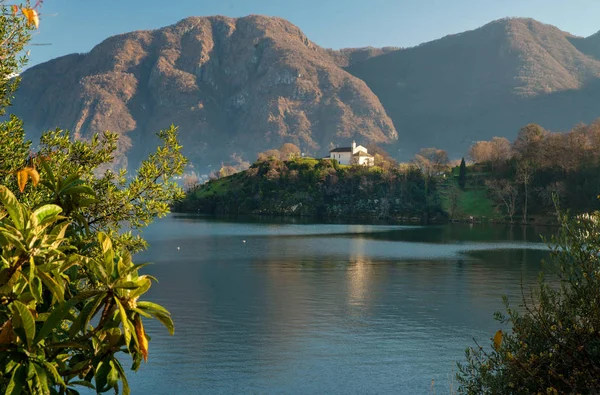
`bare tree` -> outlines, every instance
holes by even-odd
[[[512,157],[511,149],[511,145],[508,139],[501,137],[493,137],[490,143],[492,152],[491,157],[492,162],[496,165],[500,163],[508,161]]]
[[[183,177],[184,190],[187,192],[191,191],[199,185],[199,178],[195,172],[190,172],[192,173],[186,173]]]
[[[521,160],[527,160],[533,165],[539,165],[541,160],[541,156],[543,153],[543,145],[544,139],[550,134],[543,128],[536,124],[529,124],[521,129],[513,144],[513,152],[516,157]]]
[[[440,149],[434,148],[425,148],[420,150],[419,154],[415,155],[415,158],[413,159],[413,163],[429,176],[448,170],[449,159],[446,151]]]
[[[523,184],[524,188],[524,194],[523,217],[523,222],[527,222],[528,201],[529,193],[529,186],[532,180],[533,176],[533,167],[529,161],[522,161],[518,163],[517,174],[517,181]]]
[[[486,186],[493,196],[496,202],[499,206],[503,206],[510,219],[511,224],[513,222],[513,218],[516,210],[516,204],[518,196],[518,188],[509,181],[505,179],[499,180],[486,180],[485,182]]]
[[[449,206],[448,213],[451,219],[452,219],[458,214],[459,210],[459,202],[461,194],[461,190],[457,186],[453,184],[448,190]]]
[[[487,162],[492,160],[493,148],[491,142],[487,141],[478,141],[473,144],[469,149],[468,157],[475,163],[480,163]]]

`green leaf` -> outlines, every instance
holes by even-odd
[[[79,332],[85,333],[89,324],[89,323],[99,310],[104,300],[106,293],[102,292],[95,297],[86,304],[81,311],[76,322],[72,326],[70,329],[70,335],[73,336]]]
[[[54,307],[54,308],[48,317],[45,321],[43,326],[38,332],[34,342],[36,344],[43,339],[55,329],[60,327],[61,321],[68,315],[71,308],[80,301],[72,299],[67,302],[63,302],[59,305]]]
[[[11,372],[14,367],[17,366],[17,362],[13,359],[10,359],[7,363],[6,361],[6,366],[3,367],[4,371],[4,374],[7,375]]]
[[[75,185],[82,183],[82,182],[79,177],[79,174],[75,173],[68,176],[68,177],[64,179],[59,181],[60,186],[60,190],[58,192],[59,196],[63,194],[65,190]]]
[[[112,242],[109,236],[102,232],[98,233],[98,240],[100,244],[104,258],[104,269],[106,272],[107,277],[111,277],[114,269],[114,253],[113,249]]]
[[[42,184],[46,185],[50,190],[55,191],[54,186],[56,183],[56,179],[46,160],[42,158],[41,163],[43,168],[49,181],[50,182],[46,184],[42,179]]]
[[[114,359],[109,362],[109,365],[111,368],[107,376],[107,385],[111,387],[113,387],[118,384],[119,380],[119,372],[115,365],[114,360]]]
[[[24,227],[25,218],[22,207],[13,193],[4,185],[0,185],[0,201],[6,209],[13,223],[18,230],[22,231]]]
[[[23,388],[26,384],[27,374],[27,368],[21,365],[14,370],[14,371],[10,381],[6,388],[5,395],[22,395]]]
[[[35,321],[32,314],[29,310],[26,305],[18,301],[13,301],[12,306],[14,307],[13,312],[19,318],[16,323],[13,323],[15,331],[22,339],[26,345],[28,349],[32,347],[33,340],[35,337]]]
[[[115,365],[115,366],[121,378],[123,385],[123,392],[122,390],[123,395],[130,395],[130,389],[125,372],[120,362],[116,359],[114,359]]]
[[[41,303],[42,301],[42,283],[39,277],[35,276],[29,283],[31,292],[35,299],[37,303]]]
[[[172,335],[174,334],[174,324],[171,317],[168,315],[158,313],[154,313],[155,318],[161,322],[169,331],[171,336]]]
[[[114,298],[114,299],[119,309],[120,316],[122,323],[126,346],[129,347],[129,345],[131,338],[131,329],[129,320],[127,317],[126,310],[117,297]]]
[[[75,185],[77,186],[73,186],[63,189],[61,193],[61,194],[66,195],[86,194],[87,195],[95,196],[95,192],[88,186],[84,185]]]
[[[151,286],[151,280],[147,278],[143,278],[139,280],[138,281],[139,288],[130,292],[129,297],[133,299],[137,298],[146,293]]]
[[[160,305],[152,302],[146,301],[140,301],[136,303],[139,309],[140,308],[145,309],[153,311],[166,315],[170,315],[170,312]]]
[[[27,250],[22,242],[22,239],[11,233],[7,232],[2,232],[2,235],[10,245],[12,245],[17,248],[20,252],[24,252]]]
[[[64,301],[64,289],[51,277],[46,273],[40,270],[37,271],[37,272],[42,281],[49,289],[52,293],[58,302],[61,303]]]
[[[132,311],[136,312],[142,316],[148,318],[152,318],[152,315],[144,311],[137,308],[133,308]]]
[[[49,386],[48,383],[48,378],[46,370],[41,366],[37,364],[33,363],[32,364],[33,366],[41,388],[41,393],[45,394],[49,394],[50,392]]]
[[[76,380],[68,383],[69,386],[75,386],[77,385],[84,386],[91,389],[95,389],[95,387],[91,382],[84,380]]]
[[[66,259],[62,265],[59,271],[62,273],[74,266],[79,264],[79,263],[85,258],[77,254],[69,254]]]
[[[59,385],[64,388],[65,384],[62,378],[58,372],[58,371],[54,365],[46,361],[42,361],[43,366],[45,369],[51,376],[55,385]]]
[[[99,364],[95,368],[95,376],[96,388],[97,392],[103,392],[106,390],[108,379],[108,375],[111,369],[108,358],[98,363]]]
[[[61,239],[65,236],[66,230],[70,224],[69,222],[65,222],[63,223],[58,224],[50,231],[50,235],[57,239]]]
[[[93,204],[98,202],[98,200],[91,198],[83,198],[78,201],[78,205],[80,208],[87,207]]]
[[[140,287],[139,283],[134,281],[120,280],[121,281],[117,281],[113,287],[115,289],[128,289],[132,290],[137,289]]]
[[[55,220],[58,214],[62,212],[62,208],[59,206],[51,204],[47,204],[35,210],[31,215],[32,221],[33,226],[43,225],[48,222]]]

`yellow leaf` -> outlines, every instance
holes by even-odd
[[[39,184],[40,176],[37,170],[34,168],[33,168],[28,167],[23,170],[27,170],[27,173],[31,179],[34,186],[37,186],[38,182]]]
[[[145,362],[147,362],[148,354],[148,341],[145,335],[144,327],[143,326],[140,315],[136,315],[134,325],[140,348],[140,351],[143,357]]]
[[[18,186],[21,193],[23,192],[27,183],[29,175],[26,169],[24,169],[17,172],[17,176]]]
[[[37,29],[39,25],[39,19],[37,11],[33,9],[29,8],[21,8],[21,10],[23,14],[26,18],[28,22],[28,23],[33,24]]]
[[[493,339],[494,348],[497,350],[500,348],[503,338],[503,334],[502,330],[498,330],[495,335]]]

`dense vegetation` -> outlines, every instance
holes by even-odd
[[[579,125],[566,133],[550,133],[534,123],[523,127],[512,144],[503,138],[477,142],[471,147],[470,156],[476,164],[471,170],[480,175],[471,177],[472,181],[487,188],[489,197],[493,199],[499,211],[512,220],[517,216],[523,221],[531,221],[531,216],[555,215],[554,196],[558,199],[559,205],[576,213],[584,213],[599,209],[600,205],[597,196],[600,192],[600,121],[587,125]]]
[[[292,144],[285,144],[278,150],[269,150],[259,154],[259,160],[245,172],[236,173],[243,168],[222,167],[217,178],[201,186],[188,185],[189,193],[185,200],[176,205],[176,210],[196,212],[224,214],[274,214],[318,216],[439,219],[514,222],[556,223],[554,198],[558,199],[559,206],[577,213],[589,212],[600,208],[597,196],[600,192],[600,120],[589,125],[579,125],[567,133],[550,133],[534,123],[523,127],[514,142],[496,136],[491,141],[479,141],[472,145],[469,152],[471,163],[468,167],[464,160],[452,168],[445,151],[433,148],[422,149],[409,164],[398,164],[378,146],[370,145],[369,152],[374,152],[377,166],[370,168],[355,166],[341,166],[334,161],[300,158],[300,150]]]
[[[133,262],[132,254],[146,247],[146,241],[130,232],[148,225],[154,218],[167,214],[170,202],[182,196],[182,190],[169,179],[182,172],[185,163],[174,127],[159,133],[161,146],[143,162],[137,173],[131,177],[124,171],[116,173],[109,170],[117,152],[117,135],[110,133],[92,136],[88,141],[75,141],[68,132],[59,129],[44,134],[37,145],[26,140],[22,122],[16,116],[0,123],[0,296],[0,392],[8,394],[77,394],[77,388],[88,387],[99,393],[110,391],[130,393],[123,364],[127,355],[131,356],[133,371],[149,356],[149,339],[144,329],[143,318],[157,318],[172,333],[174,329],[169,312],[161,306],[143,299],[154,278],[141,272],[144,266]],[[28,41],[30,29],[38,23],[37,10],[14,7],[10,10],[3,6],[0,19],[0,114],[4,112],[20,80],[13,75],[26,60],[16,58]]]
[[[416,167],[380,166],[369,167],[340,165],[335,161],[296,157],[284,160],[279,157],[271,156],[255,163],[246,171],[230,176],[210,181],[189,191],[187,197],[176,205],[175,209],[181,211],[224,214],[274,214],[343,217],[383,217],[428,219],[441,217],[442,213],[436,178],[425,175]]]
[[[511,331],[505,334],[501,330],[496,333],[489,347],[476,346],[467,349],[465,362],[459,364],[459,393],[475,394],[594,394],[600,392],[600,276],[600,214],[596,212],[592,215],[583,215],[571,220],[565,215],[560,215],[561,228],[559,236],[551,241],[551,257],[545,268],[546,276],[541,275],[538,287],[532,292],[525,290],[519,307],[511,306],[505,298],[506,313],[497,312],[495,317],[499,322],[509,324]]]

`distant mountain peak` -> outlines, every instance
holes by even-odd
[[[240,18],[218,16],[185,18],[172,25],[150,31],[138,31],[111,37],[96,46],[87,54],[67,57],[40,65],[25,72],[13,111],[20,114],[35,114],[26,120],[29,129],[38,133],[61,125],[81,137],[108,129],[121,134],[119,153],[123,165],[128,157],[134,164],[150,150],[154,132],[173,123],[179,126],[185,153],[196,163],[218,164],[235,152],[252,161],[258,152],[289,142],[299,145],[305,153],[319,155],[332,145],[356,140],[388,144],[397,138],[396,129],[379,100],[363,82],[339,67],[331,53],[311,42],[298,27],[281,18],[251,15]]]

